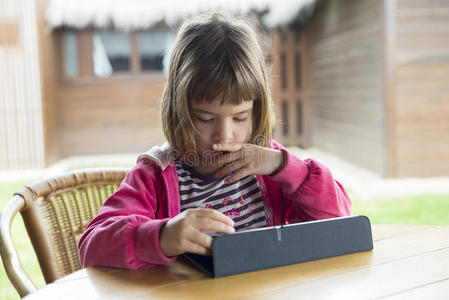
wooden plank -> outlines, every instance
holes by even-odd
[[[415,164],[410,164],[409,161],[403,161],[399,160],[398,163],[402,170],[413,170],[413,174],[415,175],[418,173],[423,173],[428,174],[424,177],[427,177],[432,174],[433,169],[435,169],[435,173],[432,177],[444,176],[448,176],[449,174],[447,170],[447,166],[449,166],[449,158],[447,154],[444,155],[447,157],[440,157],[436,159],[431,156],[427,155],[423,155],[423,156],[416,159]],[[446,167],[446,172],[445,170]]]
[[[397,56],[398,65],[401,65],[417,63],[434,63],[434,64],[439,62],[444,63],[448,63],[447,49],[440,49],[436,48],[428,49],[421,49],[417,48],[412,50],[406,51],[400,51]]]
[[[344,133],[349,136],[354,135],[353,139],[360,138],[371,139],[376,136],[380,137],[381,136],[379,127],[374,125],[370,126],[363,126],[360,124],[357,125],[353,124],[330,119],[331,118],[323,118],[315,117],[313,121],[317,123],[317,130],[326,131],[338,137]]]
[[[445,19],[449,18],[449,7],[446,2],[441,2],[439,6],[433,6],[429,3],[423,2],[423,6],[416,7],[405,5],[400,4],[400,8],[397,13],[397,18],[398,22],[420,22],[438,19]]]
[[[449,177],[449,172],[447,171],[449,164],[449,160],[447,159],[445,160],[435,160],[429,161],[427,160],[419,161],[419,163],[411,164],[408,162],[402,165],[401,162],[398,162],[398,175],[405,177]]]
[[[431,22],[423,23],[419,23],[413,24],[407,23],[406,26],[398,26],[397,31],[398,35],[406,35],[425,34],[430,32],[434,34],[448,34],[449,32],[449,28],[446,23],[440,22],[438,20],[434,20]]]
[[[139,289],[144,288],[146,295],[142,297],[146,299],[151,299],[151,291],[161,286],[173,286],[177,284],[187,284],[191,281],[200,279],[206,277],[203,273],[183,263],[175,262],[170,268],[159,266],[138,270],[134,270],[132,274],[119,270],[105,270],[105,268],[91,268],[87,270],[82,270],[68,280],[60,280],[55,283],[50,284],[58,288],[52,289],[46,289],[39,291],[39,299],[55,299],[60,298],[60,293],[58,296],[58,289],[65,291],[64,296],[65,299],[79,299],[80,296],[87,299],[109,299],[118,297],[127,299],[134,298],[134,296]]]
[[[369,23],[365,23],[369,25],[363,25],[360,27],[351,27],[342,32],[338,32],[333,35],[321,40],[317,36],[317,39],[314,39],[314,53],[318,58],[320,54],[327,53],[336,47],[353,48],[364,46],[373,42],[374,41],[368,37],[371,37],[375,39],[380,39],[376,36],[381,32],[381,26],[377,23],[371,24]],[[357,43],[351,43],[355,40],[357,40]],[[336,54],[343,54],[341,53],[333,53]]]
[[[418,145],[423,143],[417,143],[413,149],[409,147],[406,151],[402,151],[398,164],[404,166],[402,167],[407,167],[411,165],[410,161],[419,162],[420,165],[429,167],[425,165],[428,163],[435,163],[439,162],[443,167],[447,167],[447,165],[443,165],[443,162],[449,160],[449,154],[447,150],[449,146],[447,142],[446,145],[437,148],[433,147],[430,149],[423,148],[419,148]],[[449,174],[449,172],[445,173]]]
[[[440,34],[436,34],[430,32],[420,35],[416,34],[412,36],[398,36],[397,41],[398,48],[403,50],[416,49],[448,49],[449,47],[449,40],[444,36]]]
[[[402,8],[406,8],[413,9],[417,8],[418,9],[427,9],[430,7],[441,7],[446,6],[447,2],[444,0],[428,0],[424,1],[420,0],[398,0],[398,5]]]
[[[411,234],[415,234],[422,231],[432,230],[436,226],[424,225],[396,225],[376,224],[372,224],[372,231],[373,241],[375,242],[386,239],[397,238]]]
[[[435,83],[443,88],[447,89],[447,85],[443,85],[446,81],[449,75],[449,61],[445,60],[446,59],[436,57],[436,59],[434,62],[426,63],[416,63],[404,65],[398,67],[398,75],[402,82],[400,83],[404,86],[413,86],[413,82],[420,83],[420,85],[414,86],[417,90],[422,86],[426,87]]]
[[[380,131],[379,129],[382,125],[382,115],[379,114],[377,115],[373,113],[369,114],[358,113],[357,111],[349,111],[342,109],[335,109],[332,111],[327,110],[317,111],[315,114],[317,123],[320,119],[329,120],[338,123],[345,124],[349,126],[364,128],[369,132],[374,131]]]
[[[77,42],[78,64],[79,76],[84,77],[90,77],[94,76],[93,53],[93,49],[92,32],[85,30],[77,33]]]
[[[377,172],[382,172],[383,165],[378,162],[383,160],[384,153],[382,151],[381,135],[367,137],[363,136],[359,137],[353,133],[339,132],[338,134],[330,133],[326,129],[325,131],[321,130],[321,126],[317,126],[314,131],[314,137],[313,144],[323,150],[335,154],[351,163],[356,164],[364,168]],[[376,160],[365,153],[375,153],[375,155],[380,160]]]
[[[377,160],[373,160],[371,157],[366,155],[367,152],[377,153],[377,156],[383,156],[379,142],[380,138],[375,136],[367,138],[363,136],[358,138],[357,140],[354,140],[354,134],[350,133],[342,132],[337,135],[335,134],[329,134],[325,131],[317,130],[320,136],[315,138],[314,143],[323,150],[333,153],[350,162],[371,170],[379,170],[381,167]]]
[[[309,55],[311,89],[309,95],[313,101],[311,122],[313,127],[311,138],[312,145],[339,155],[347,159],[354,158],[353,162],[380,172],[383,168],[378,144],[370,143],[368,147],[363,142],[374,140],[382,146],[382,141],[379,137],[379,133],[382,127],[377,121],[383,106],[378,104],[382,96],[382,61],[378,59],[382,52],[382,40],[381,33],[383,28],[381,22],[382,2],[374,1],[330,1],[320,4],[307,28],[308,43],[307,48]]]
[[[367,92],[363,87],[355,87],[349,94],[348,90],[341,87],[329,88],[324,88],[324,85],[323,88],[314,92],[313,95],[314,99],[317,99],[318,105],[341,106],[348,107],[356,107],[360,106],[360,110],[364,110],[363,109],[365,105],[367,110],[379,109],[380,104],[375,102],[382,94],[378,91],[374,93]],[[377,87],[375,85],[367,87]]]
[[[251,273],[242,274],[210,280],[197,280],[183,284],[160,286],[150,290],[153,297],[172,298],[176,294],[189,295],[192,299],[206,297],[211,294],[217,295],[226,291],[223,295],[227,298],[261,297],[266,298],[287,299],[299,296],[307,298],[323,298],[331,296],[328,291],[347,297],[355,296],[360,298],[380,296],[415,285],[424,280],[431,280],[449,275],[449,228],[438,228],[420,231],[399,237],[377,241],[374,247],[374,252],[367,252],[288,266],[261,271],[255,276]],[[142,297],[150,291],[141,291],[133,296]],[[413,272],[419,268],[420,272]],[[445,232],[447,237],[442,237]]]
[[[447,169],[449,166],[449,154],[447,153],[448,143],[436,150],[435,147],[430,148],[419,148],[420,143],[416,142],[415,144],[407,146],[407,150],[401,151],[401,156],[398,161],[398,165],[404,174],[406,170],[410,171],[413,170],[409,177],[412,176],[417,176],[418,173],[426,173],[425,177],[449,176]],[[433,174],[432,171],[436,171]]]
[[[315,65],[316,68],[312,76],[316,80],[315,84],[319,85],[326,84],[326,81],[344,81],[350,83],[353,81],[360,81],[364,82],[368,80],[371,82],[379,82],[380,78],[375,74],[366,72],[373,72],[380,71],[380,65],[376,63],[372,64],[365,63],[365,60],[359,64],[355,61],[351,60],[350,57],[340,60],[334,57],[334,62],[325,63],[321,66],[318,61]],[[355,63],[355,65],[347,66],[348,63]],[[320,82],[321,79],[324,82]]]
[[[42,105],[42,111],[43,137],[40,138],[43,140],[45,151],[45,166],[55,162],[60,159],[59,146],[58,126],[56,120],[58,112],[58,103],[54,100],[55,85],[61,78],[56,70],[62,67],[62,61],[56,60],[61,57],[56,51],[60,49],[60,45],[55,47],[53,37],[53,35],[48,34],[47,22],[45,18],[45,12],[47,8],[47,1],[34,1],[34,14],[36,17],[36,25],[37,39],[39,55],[37,61],[39,66],[40,80],[39,90],[35,92],[40,94]]]
[[[397,144],[394,135],[396,131],[396,97],[395,90],[397,82],[396,63],[397,47],[396,43],[397,33],[396,15],[397,11],[397,2],[394,0],[383,1],[382,8],[383,36],[382,34],[383,44],[383,70],[382,74],[383,82],[383,112],[385,119],[383,128],[384,138],[385,168],[385,172],[383,175],[387,177],[397,177],[397,166],[396,168],[398,154],[397,151]]]
[[[109,81],[97,81],[93,83],[67,83],[58,87],[57,95],[59,110],[58,119],[61,143],[61,153],[65,156],[99,153],[112,153],[135,152],[143,151],[151,145],[159,144],[164,141],[160,123],[160,100],[164,84],[162,75],[159,82],[150,81],[128,79],[117,82],[113,80]]]
[[[344,31],[350,28],[359,28],[374,22],[378,22],[378,17],[380,14],[380,7],[378,2],[370,1],[351,1],[338,5],[338,1],[335,1],[324,4],[314,18],[310,27],[316,34],[316,39],[319,40],[326,39],[335,35],[336,33]]]
[[[130,34],[130,40],[131,44],[130,55],[129,60],[130,58],[131,73],[136,73],[136,74],[141,72],[141,58],[140,53],[137,36],[137,32],[136,34],[135,32]]]
[[[449,103],[446,105],[434,105],[430,104],[416,105],[409,105],[401,107],[401,109],[398,109],[398,122],[407,123],[417,123],[415,122],[420,121],[427,122],[425,121],[438,122],[442,122],[446,123],[449,122],[448,118],[449,112]]]
[[[449,279],[448,267],[449,265],[449,245],[444,249],[439,249],[419,255],[390,262],[365,270],[364,269],[335,276],[318,281],[311,281],[299,286],[293,286],[289,288],[275,291],[270,294],[262,294],[261,296],[269,298],[275,297],[286,298],[299,294],[303,297],[332,298],[339,295],[351,298],[378,298],[401,293],[405,293],[424,284],[429,284]],[[346,286],[348,282],[351,282],[351,287]],[[449,280],[446,286],[449,289]],[[321,288],[325,285],[326,289]]]
[[[40,117],[42,112],[41,107],[39,90],[38,53],[35,41],[36,35],[34,13],[34,4],[28,5],[22,2],[6,1],[6,5],[11,9],[2,12],[0,23],[0,76],[1,80],[0,89],[0,170],[26,169],[30,168],[43,167],[44,163],[43,154],[43,141],[39,139],[42,135],[42,125]]]
[[[448,295],[449,287],[449,278],[442,278],[442,279],[428,283],[423,284],[407,290],[397,292],[382,299],[396,299],[400,298],[404,299],[413,300],[415,299],[418,300],[427,299],[430,295],[432,299],[447,299]]]
[[[414,136],[410,135],[409,137],[398,137],[398,145],[400,148],[400,152],[404,154],[408,153],[419,152],[424,156],[430,157],[436,160],[439,158],[438,153],[442,154],[443,149],[449,147],[449,139],[441,138],[441,134],[431,134],[421,135],[417,134]],[[415,161],[411,159],[410,164],[414,163]],[[405,155],[404,158],[400,158],[403,160],[405,159]]]
[[[400,35],[398,41],[400,45],[397,71],[399,80],[397,86],[397,128],[398,160],[397,165],[400,176],[420,176],[424,177],[449,176],[449,156],[447,152],[449,145],[449,90],[447,79],[449,75],[449,67],[447,53],[449,49],[449,44],[445,43],[447,40],[441,31],[433,31],[428,27],[426,31],[414,32],[413,35],[404,34]],[[443,24],[449,25],[447,20],[438,20]],[[428,11],[424,10],[420,14],[427,15]],[[402,24],[399,26],[408,26],[408,24]],[[437,17],[431,22],[438,21]]]
[[[9,17],[5,17],[3,15],[1,20],[0,18],[0,47],[14,47],[18,46],[19,40],[19,33],[18,24],[19,22],[17,18]]]

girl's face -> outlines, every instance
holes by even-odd
[[[201,157],[205,157],[209,151],[209,157],[213,153],[212,146],[216,143],[236,142],[243,143],[247,142],[251,136],[252,126],[252,114],[254,101],[245,101],[238,105],[233,104],[226,101],[220,106],[221,99],[218,99],[210,103],[192,103],[191,110],[191,115],[194,125],[198,131],[195,135],[196,151]]]

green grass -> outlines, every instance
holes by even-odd
[[[409,197],[405,197],[390,199],[379,199],[372,201],[367,201],[353,200],[352,213],[367,215],[373,224],[412,224],[435,225],[449,225],[449,195],[437,195],[427,194]]]
[[[449,225],[449,194],[444,195],[422,195],[404,198],[386,199],[381,199],[369,201],[363,201],[352,198],[353,205],[351,213],[367,215],[373,224],[412,224],[435,225]],[[38,263],[25,230],[21,217],[18,216],[12,226],[12,232],[17,250],[19,251],[22,264],[28,274],[39,288],[45,285]],[[0,299],[9,300],[20,299],[12,285],[11,285],[2,265],[0,272]],[[15,182],[13,183],[0,183],[0,208],[2,209],[12,196],[13,193],[30,182]]]
[[[39,288],[45,285],[45,282],[43,277],[36,257],[25,229],[20,213],[13,222],[11,231],[12,231],[13,240],[16,248],[20,255],[20,259],[23,267],[27,273],[38,287]],[[3,262],[1,262],[0,277],[0,299],[8,300],[21,299],[10,282],[3,267]],[[2,209],[11,198],[14,193],[30,182],[14,182],[12,183],[0,183],[0,208]]]

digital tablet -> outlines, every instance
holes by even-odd
[[[355,216],[343,217],[330,219],[245,230],[230,234],[226,234],[214,237],[211,256],[207,256],[188,253],[182,254],[188,261],[211,277],[218,277],[303,262],[358,252],[372,250],[373,246],[371,227],[368,217],[359,215]]]

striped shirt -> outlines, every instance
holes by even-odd
[[[265,207],[256,177],[254,175],[245,177],[235,182],[228,184],[224,183],[225,178],[219,179],[213,176],[208,176],[200,174],[192,167],[179,161],[175,161],[176,165],[179,183],[179,189],[181,205],[181,212],[190,208],[208,208],[217,210],[230,217],[235,223],[234,227],[236,231],[244,229],[256,228],[265,226],[267,222]]]

